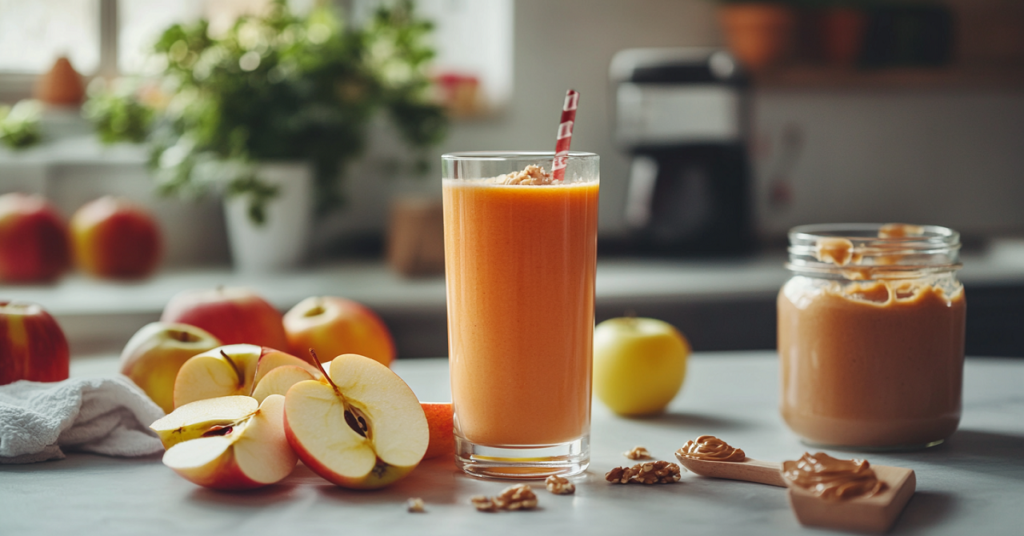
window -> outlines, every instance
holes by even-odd
[[[0,102],[8,102],[29,96],[34,78],[48,70],[59,55],[67,55],[75,69],[85,76],[146,72],[147,52],[162,30],[176,22],[192,21],[204,16],[211,21],[211,32],[226,28],[240,15],[259,11],[269,4],[269,0],[0,0]],[[484,108],[498,108],[509,99],[512,85],[513,23],[513,0],[418,0],[417,7],[421,15],[435,22],[434,43],[438,52],[435,65],[438,74],[472,80],[479,85],[479,98]],[[353,20],[367,16],[381,0],[336,0],[351,7]],[[307,12],[317,0],[290,0],[291,8],[300,13]]]
[[[507,103],[511,96],[513,71],[513,0],[418,0],[416,4],[418,12],[435,23],[434,42],[437,53],[434,67],[439,75],[457,75],[476,79],[479,84],[481,107],[486,108],[497,108]],[[376,5],[380,0],[365,0],[362,5]]]
[[[100,62],[100,0],[0,0],[0,73],[38,74],[48,71],[58,56],[66,55],[80,72],[91,74],[98,70]]]

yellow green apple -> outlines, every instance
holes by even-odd
[[[594,350],[593,383],[595,395],[615,413],[630,416],[648,415],[663,411],[679,391],[684,381],[690,346],[684,336],[673,326],[663,321],[650,318],[623,317],[610,319],[598,324],[595,329]]]
[[[222,345],[216,337],[200,328],[185,324],[154,322],[143,327],[132,336],[121,353],[120,361],[121,373],[133,380],[149,397],[168,414],[174,409],[173,398],[175,379],[182,365],[191,357]]]

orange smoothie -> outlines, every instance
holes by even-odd
[[[475,444],[493,446],[543,446],[575,441],[589,432],[599,183],[596,178],[591,182],[536,184],[500,184],[491,179],[443,181],[443,191],[450,362],[456,433]]]

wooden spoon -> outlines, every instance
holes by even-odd
[[[738,480],[765,484],[786,488],[786,484],[781,475],[781,464],[757,460],[747,457],[742,462],[726,461],[715,461],[692,459],[677,452],[676,457],[681,465],[691,472],[704,477]]]

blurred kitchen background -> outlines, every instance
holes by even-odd
[[[0,192],[42,193],[66,218],[87,201],[112,193],[147,206],[161,224],[165,249],[160,271],[141,281],[105,280],[71,272],[52,285],[0,285],[0,298],[39,302],[58,318],[70,338],[73,356],[118,352],[133,331],[156,318],[172,293],[189,288],[242,285],[255,288],[283,311],[309,295],[339,295],[365,303],[380,314],[396,336],[399,358],[447,355],[438,159],[443,152],[482,150],[552,150],[562,99],[570,86],[581,93],[572,149],[599,153],[602,165],[598,321],[629,311],[670,321],[701,351],[775,347],[775,293],[788,276],[784,268],[786,230],[801,223],[905,221],[948,226],[963,233],[969,355],[1024,356],[1024,183],[1024,3],[1014,0],[795,0],[787,1],[639,0],[419,0],[411,4],[365,0],[288,2],[294,25],[236,25],[240,17],[266,16],[274,8],[266,0],[0,0],[0,103],[12,106],[0,121]],[[191,29],[200,18],[210,22],[205,34],[234,44],[218,54],[238,54],[239,80],[256,73],[265,78],[237,104],[241,115],[275,109],[273,83],[304,83],[287,62],[261,67],[276,47],[306,46],[351,108],[312,110],[290,102],[310,123],[328,125],[315,137],[297,127],[278,141],[276,123],[251,122],[247,140],[264,140],[241,159],[229,138],[217,152],[182,146],[182,95],[201,86],[220,57],[203,59],[202,34],[164,33],[175,23]],[[281,189],[305,176],[307,191],[293,208],[266,208],[267,225],[286,224],[297,237],[272,246],[233,228],[249,221],[259,190],[245,175],[269,180],[269,162],[284,168]],[[340,35],[360,35],[366,64],[347,59]],[[268,254],[298,246],[293,258],[271,259]]]

